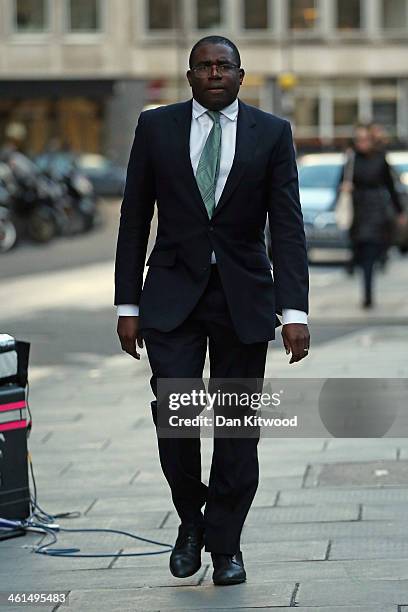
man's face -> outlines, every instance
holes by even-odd
[[[210,44],[200,45],[195,52],[192,59],[192,68],[187,71],[187,78],[192,89],[193,97],[206,108],[210,110],[221,110],[233,102],[236,98],[244,77],[244,70],[238,68],[233,51],[230,47],[224,44]]]

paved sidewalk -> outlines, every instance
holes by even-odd
[[[0,590],[69,590],[70,612],[216,610],[297,609],[303,612],[408,612],[408,438],[338,439],[328,437],[305,439],[262,439],[260,443],[261,480],[258,492],[243,532],[242,545],[248,576],[248,583],[232,587],[212,586],[210,556],[204,552],[202,570],[185,581],[173,578],[168,571],[168,554],[142,557],[60,558],[35,554],[23,546],[41,541],[42,536],[33,533],[0,543]],[[40,506],[51,514],[79,510],[81,517],[57,520],[65,528],[115,528],[173,545],[178,523],[158,460],[155,434],[150,414],[149,367],[144,351],[140,364],[121,354],[105,358],[91,353],[82,356],[82,363],[50,367],[31,364],[30,402],[34,423],[30,441]],[[341,272],[313,277],[311,323],[353,320],[368,324],[314,348],[306,360],[289,368],[279,340],[269,350],[267,377],[408,377],[408,325],[408,261],[394,261],[389,275],[379,278],[380,306],[370,315],[359,312],[355,280],[345,279]],[[74,307],[83,288],[78,285],[80,278],[94,278],[91,307],[100,308],[110,290],[111,266],[105,264],[75,273],[60,272],[43,279],[44,293],[52,286],[55,303],[31,296],[28,306],[20,298],[33,278],[10,282],[8,297],[11,308],[19,305],[22,321],[33,309]],[[79,547],[84,554],[146,552],[156,548],[115,533],[58,533],[58,548]],[[208,475],[212,441],[203,439],[204,475]],[[387,325],[391,316],[396,324]],[[51,606],[37,609],[56,610]]]

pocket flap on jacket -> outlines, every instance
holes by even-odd
[[[245,252],[243,255],[243,259],[246,266],[250,268],[256,268],[271,269],[271,264],[266,254],[259,252]]]
[[[159,266],[170,267],[174,265],[176,258],[177,250],[171,250],[155,251],[153,250],[150,255],[146,263],[147,266]]]

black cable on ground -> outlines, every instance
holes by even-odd
[[[33,552],[52,556],[67,557],[95,558],[106,557],[129,557],[148,556],[167,553],[174,549],[172,545],[136,535],[126,531],[106,528],[89,528],[75,529],[63,528],[55,523],[55,519],[62,518],[77,518],[81,516],[81,512],[77,511],[60,513],[53,515],[48,513],[41,508],[37,501],[37,490],[31,453],[28,451],[28,459],[33,487],[33,495],[30,495],[30,514],[27,519],[20,521],[4,521],[4,523],[10,522],[10,528],[21,528],[28,532],[36,532],[43,533],[50,536],[52,540],[43,544],[35,545],[26,545],[22,548],[31,548]],[[56,532],[69,532],[73,533],[86,532],[97,532],[114,533],[128,537],[140,541],[163,547],[165,550],[141,552],[139,553],[121,553],[79,554],[81,549],[77,548],[49,548],[57,542]],[[31,431],[33,422],[28,400],[29,392],[29,385],[27,382],[26,399],[26,404],[29,416],[26,432],[28,441]]]

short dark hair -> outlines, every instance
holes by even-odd
[[[191,69],[193,65],[192,61],[195,52],[199,47],[205,44],[220,44],[228,46],[233,51],[234,55],[234,61],[240,68],[241,62],[240,54],[236,45],[229,39],[225,37],[221,36],[214,35],[210,35],[203,38],[196,42],[192,49],[190,53],[189,60],[189,65]]]

